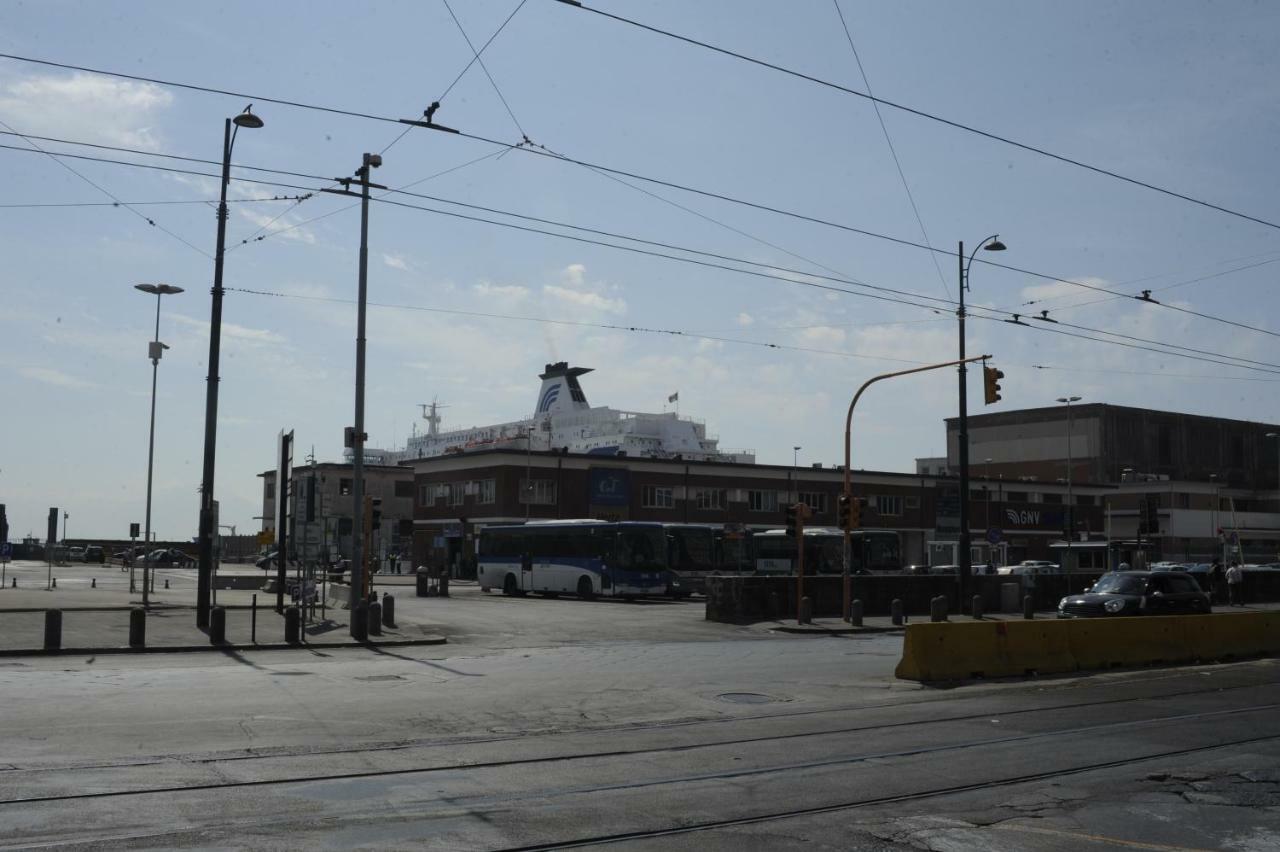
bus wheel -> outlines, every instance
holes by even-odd
[[[504,580],[503,593],[509,596],[513,596],[517,595],[519,591],[517,578],[512,574],[508,574]]]
[[[595,596],[594,588],[590,577],[582,576],[579,580],[577,586],[577,596],[584,600],[592,600]]]

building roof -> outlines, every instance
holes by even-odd
[[[1078,419],[1114,413],[1121,415],[1166,417],[1176,419],[1189,419],[1262,428],[1280,429],[1280,424],[1270,424],[1262,422],[1120,405],[1108,403],[1079,403],[1071,406],[1072,417]],[[969,414],[968,418],[970,425],[1001,425],[1064,419],[1066,415],[1066,405],[1055,405],[1035,408],[1027,408],[993,412]],[[958,429],[958,416],[945,418],[948,431]]]

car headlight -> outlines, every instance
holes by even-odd
[[[1122,599],[1117,598],[1115,599],[1110,599],[1104,603],[1104,609],[1110,613],[1116,613],[1122,611],[1125,607],[1126,602]]]
[[[1058,607],[1058,611],[1064,611],[1066,607],[1068,599],[1064,598],[1060,600]]]

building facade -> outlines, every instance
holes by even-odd
[[[841,469],[598,456],[583,454],[492,450],[406,462],[412,468],[414,493],[413,554],[414,565],[466,565],[474,558],[476,534],[487,525],[535,520],[575,518],[740,525],[754,530],[782,527],[786,505],[801,501],[813,508],[812,526],[836,526],[836,500],[843,489]],[[1102,496],[1114,493],[1113,487],[1083,484],[1074,489],[1075,512],[1067,512],[1065,486],[1049,483],[1037,489],[1007,489],[998,481],[975,480],[971,485],[970,503],[976,560],[1005,562],[1049,557],[1051,542],[1061,539],[1072,515],[1079,535],[1098,537],[1103,530]],[[863,527],[897,530],[901,538],[904,564],[929,562],[933,543],[933,561],[954,561],[954,543],[958,538],[959,490],[956,478],[860,470],[852,472],[853,495],[867,499]]]
[[[294,487],[289,510],[289,538],[292,558],[322,563],[350,557],[354,512],[352,489],[354,481],[352,464],[318,463],[295,467],[292,474]],[[380,501],[381,518],[370,552],[383,557],[392,553],[407,553],[412,538],[413,520],[413,472],[404,467],[365,465],[364,494]],[[259,475],[263,481],[262,530],[273,530],[276,526],[276,471],[270,470]]]

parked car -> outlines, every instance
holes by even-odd
[[[265,570],[270,568],[277,567],[277,551],[273,551],[255,560],[255,566]]]
[[[999,568],[998,573],[1002,575],[1049,574],[1059,574],[1063,573],[1062,567],[1056,563],[1042,560],[1024,560],[1016,565]]]
[[[84,562],[90,562],[105,563],[105,554],[104,549],[100,546],[95,545],[85,546],[84,557]]]
[[[154,550],[138,557],[139,561],[143,561],[156,565],[174,565],[180,567],[189,567],[195,564],[196,560],[185,552],[175,548],[167,548]]]
[[[67,559],[70,561],[74,561],[79,562],[84,561],[85,552],[85,548],[80,546],[72,546],[67,549]]]
[[[1210,599],[1190,574],[1174,571],[1127,571],[1106,573],[1090,588],[1081,593],[1062,598],[1058,607],[1058,618],[1190,614],[1209,613],[1212,609]]]

